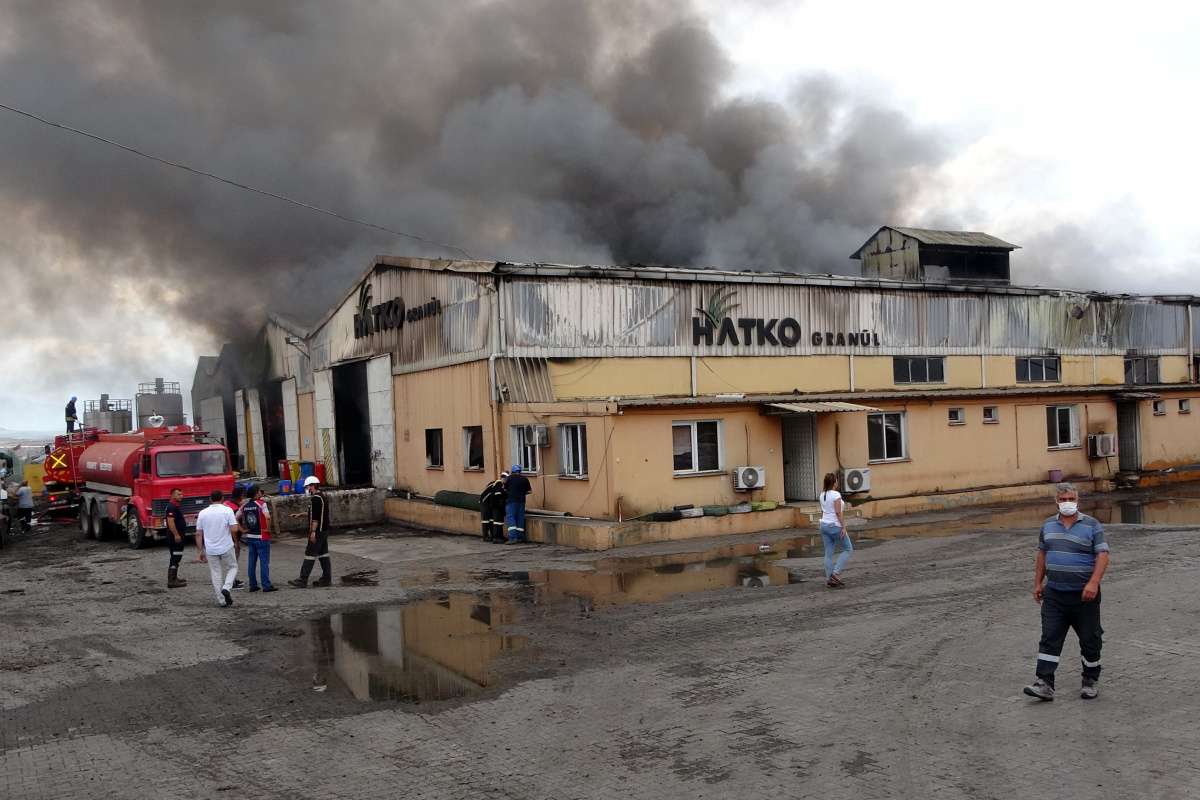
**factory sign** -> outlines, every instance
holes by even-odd
[[[699,314],[692,317],[692,346],[752,345],[763,346],[796,347],[805,338],[815,347],[855,347],[872,348],[881,346],[879,334],[871,329],[848,331],[812,331],[807,333],[797,319],[790,317],[778,318],[736,317],[731,314],[741,305],[736,302],[736,289],[724,287],[714,291],[705,304],[695,309]]]
[[[442,302],[435,297],[417,306],[407,307],[403,299],[398,297],[373,305],[372,290],[370,281],[364,280],[359,289],[357,307],[357,312],[354,316],[354,335],[357,340],[377,332],[402,328],[406,323],[413,322],[440,315],[442,311]]]

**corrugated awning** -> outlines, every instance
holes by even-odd
[[[881,409],[868,406],[845,402],[826,401],[822,402],[770,403],[766,404],[767,414],[797,413],[804,414],[810,414],[836,412],[877,412]]]
[[[1148,392],[1138,392],[1121,392],[1114,394],[1114,398],[1119,401],[1126,400],[1142,400],[1147,399],[1154,400],[1161,399],[1161,395],[1156,393]]]

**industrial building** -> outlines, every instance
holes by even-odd
[[[1057,473],[1102,487],[1164,473],[1180,476],[1200,463],[1200,412],[1194,416],[1198,298],[1187,296],[1121,296],[1010,285],[1007,243],[986,235],[884,227],[854,255],[865,260],[864,278],[637,266],[604,267],[379,257],[329,312],[307,330],[272,316],[259,338],[259,375],[232,387],[237,444],[250,469],[268,475],[273,457],[323,461],[331,484],[385,487],[427,496],[444,489],[477,492],[499,470],[520,462],[534,485],[533,507],[603,520],[627,519],[680,506],[732,505],[747,499],[801,504],[815,499],[825,472],[842,473],[850,500],[901,509],[1020,495],[1023,486],[1041,488]],[[225,400],[194,398],[203,427]]]

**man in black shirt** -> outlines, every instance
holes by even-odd
[[[516,544],[526,540],[525,527],[525,504],[527,495],[531,492],[531,485],[527,478],[521,474],[522,468],[520,464],[513,464],[510,475],[505,482],[506,502],[507,544]]]
[[[328,504],[320,491],[320,480],[314,476],[309,476],[304,483],[304,487],[310,498],[310,506],[308,518],[308,541],[299,579],[289,581],[289,585],[299,588],[307,588],[314,562],[319,559],[321,564],[322,576],[311,585],[315,587],[329,587],[332,582],[332,574],[331,563],[328,551],[327,536],[330,518]]]
[[[168,574],[168,588],[179,588],[187,585],[187,581],[178,577],[178,570],[183,554],[183,538],[186,531],[186,521],[182,508],[183,491],[175,487],[170,494],[170,501],[167,508],[166,520],[169,533],[168,544],[170,555]]]
[[[73,433],[77,422],[76,403],[77,398],[73,395],[66,404],[65,411],[66,433]]]

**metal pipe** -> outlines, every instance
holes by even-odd
[[[1192,307],[1189,303],[1186,307],[1188,354],[1188,372],[1189,382],[1195,382],[1196,378],[1194,364],[1194,337],[1192,323],[1193,325],[1193,312]]]
[[[849,391],[854,393],[856,380],[855,371],[855,364],[854,355],[852,352],[849,356]]]
[[[693,354],[690,358],[690,379],[691,397],[697,397],[697,357]]]

